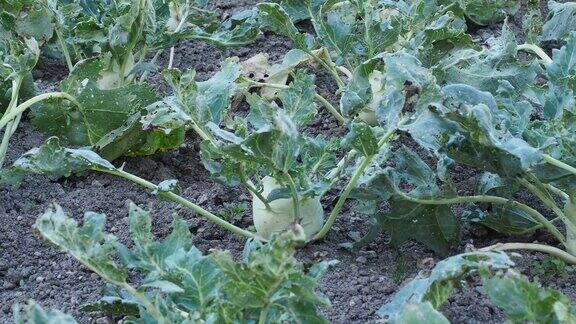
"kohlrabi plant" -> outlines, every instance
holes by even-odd
[[[145,81],[148,74],[157,70],[156,60],[163,51],[171,46],[169,68],[174,63],[174,45],[178,40],[197,39],[213,43],[220,47],[237,46],[251,42],[258,36],[259,31],[254,11],[248,11],[231,17],[222,23],[218,22],[217,15],[200,7],[203,3],[171,1],[132,0],[116,1],[36,1],[4,4],[5,8],[2,18],[2,40],[6,42],[17,36],[3,30],[10,30],[10,23],[21,27],[15,31],[19,37],[41,37],[43,43],[47,43],[54,36],[69,66],[70,74],[60,85],[61,91],[42,94],[19,103],[17,97],[12,98],[10,109],[4,113],[0,121],[0,130],[6,129],[3,147],[7,147],[8,138],[15,130],[21,114],[32,106],[32,122],[37,129],[51,136],[58,136],[70,146],[90,146],[108,159],[112,160],[122,155],[145,155],[179,146],[183,142],[185,130],[177,112],[161,110],[153,103],[161,100]],[[28,87],[32,65],[19,72],[21,80],[26,77]],[[40,49],[35,44],[36,60]]]
[[[388,303],[384,305],[377,311],[378,315],[392,323],[417,323],[423,319],[437,323],[451,323],[437,309],[441,307],[456,289],[476,289],[465,284],[465,279],[475,276],[480,277],[484,292],[493,304],[502,310],[509,322],[514,323],[530,322],[535,323],[571,323],[575,321],[574,307],[569,299],[559,291],[543,287],[539,284],[530,281],[514,269],[514,264],[510,258],[502,252],[492,251],[476,251],[453,256],[441,261],[427,274],[419,275],[399,290]]]
[[[105,215],[89,212],[85,214],[82,226],[66,215],[60,206],[55,205],[48,209],[37,221],[34,227],[45,240],[70,255],[107,282],[102,299],[81,307],[82,311],[99,311],[128,321],[162,323],[200,322],[207,321],[227,323],[241,321],[249,321],[261,323],[302,322],[326,323],[318,308],[329,306],[329,300],[314,291],[319,279],[332,262],[321,262],[305,270],[303,265],[294,258],[297,235],[286,233],[275,235],[267,245],[249,240],[244,250],[243,259],[237,263],[227,251],[214,251],[204,256],[192,243],[192,236],[185,221],[177,216],[173,221],[171,234],[162,239],[155,239],[152,233],[150,214],[131,203],[129,209],[129,226],[132,243],[130,248],[122,243],[114,236],[104,232]],[[32,302],[22,312],[19,307],[15,307],[15,323],[26,323],[30,320],[50,319],[75,323],[72,318],[57,311],[44,311]],[[128,272],[137,272],[142,279],[137,281],[132,280]]]

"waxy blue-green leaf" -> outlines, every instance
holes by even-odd
[[[353,123],[349,125],[350,130],[342,142],[342,145],[355,149],[359,152],[364,156],[372,156],[378,153],[379,149],[378,140],[372,128],[364,123]]]
[[[97,59],[84,62],[76,67],[70,76],[62,82],[62,90],[74,96],[79,105],[59,99],[51,100],[33,110],[33,124],[40,130],[51,136],[58,136],[72,145],[84,146],[96,144],[109,133],[125,124],[133,114],[157,101],[157,97],[149,86],[141,84],[131,84],[115,88],[102,88],[101,79],[105,63]]]
[[[173,45],[177,42],[183,40],[200,40],[208,42],[222,48],[232,47],[245,45],[253,42],[258,36],[260,32],[255,10],[247,10],[237,13],[221,23],[216,23],[216,15],[210,17],[204,9],[204,18],[211,22],[209,25],[201,21],[194,21],[188,17],[188,22],[184,22],[178,31],[175,30],[181,22],[177,21],[180,17],[168,21],[168,30],[164,33],[158,36],[152,35],[148,41],[152,48],[165,48]],[[182,14],[185,12],[192,13],[194,9],[190,9],[182,8]]]
[[[433,307],[437,308],[441,306],[449,296],[456,283],[463,278],[477,272],[482,269],[506,270],[515,265],[510,258],[503,252],[471,252],[461,254],[447,258],[437,263],[435,267],[427,277],[419,277],[413,280],[396,292],[390,301],[379,309],[377,313],[380,317],[393,319],[400,315],[406,305],[427,302],[431,302]],[[440,292],[441,296],[437,294]]]
[[[283,109],[293,122],[299,127],[301,127],[309,123],[317,113],[316,105],[314,101],[316,92],[315,91],[314,79],[311,75],[307,74],[302,71],[298,71],[294,76],[294,78],[289,87],[278,92],[278,98],[281,100]]]
[[[559,291],[554,289],[542,287],[539,283],[530,282],[527,278],[515,272],[508,272],[503,275],[490,276],[486,274],[483,275],[483,285],[489,298],[495,305],[503,310],[508,320],[512,322],[555,323],[570,323],[576,321],[576,315],[572,304],[568,298]]]
[[[434,308],[430,302],[423,302],[425,303],[407,304],[405,305],[401,313],[391,320],[390,323],[399,324],[419,324],[424,322],[432,324],[448,324],[450,323],[441,313],[434,309]]]
[[[84,225],[80,226],[57,206],[49,210],[37,220],[35,227],[43,237],[73,256],[114,287],[108,286],[102,300],[86,308],[88,310],[100,310],[120,317],[128,315],[135,320],[146,322],[185,322],[188,314],[194,314],[195,318],[205,320],[241,322],[250,319],[257,319],[262,312],[270,322],[295,321],[322,323],[326,322],[318,307],[329,306],[329,301],[314,291],[322,274],[332,262],[323,262],[314,266],[308,271],[294,257],[296,242],[290,233],[275,237],[266,245],[254,245],[246,249],[246,260],[240,263],[233,260],[229,253],[220,251],[204,255],[192,245],[192,239],[186,222],[176,216],[174,220],[171,233],[162,240],[155,239],[152,233],[151,215],[131,203],[129,213],[130,232],[133,243],[131,249],[117,242],[115,236],[104,233],[104,215],[87,212]],[[126,269],[134,270],[142,280],[142,284],[138,287],[127,281]]]
[[[70,149],[62,147],[58,138],[52,137],[47,140],[45,144],[37,148],[32,149],[16,160],[11,167],[0,170],[0,183],[9,185],[18,186],[26,175],[37,174],[42,174],[54,179],[65,177],[92,169],[106,172],[117,169],[112,164],[95,153],[87,149]]]
[[[263,28],[287,37],[291,39],[294,43],[295,47],[303,50],[308,49],[308,35],[300,32],[294,25],[289,16],[279,4],[271,3],[260,3],[257,7],[260,13],[260,20]]]
[[[508,15],[512,16],[517,12],[520,7],[519,1],[515,0],[484,0],[480,1],[474,0],[458,0],[457,3],[467,18],[468,18],[478,25],[487,25],[501,21]]]
[[[573,18],[576,13],[576,3],[571,1],[563,2],[559,2],[552,0],[548,2],[548,6],[549,12],[543,27],[542,36],[542,40],[546,41],[553,40],[560,40],[568,36],[572,31],[576,30],[576,20]]]
[[[435,74],[441,83],[462,83],[476,88],[482,91],[486,91],[496,94],[499,86],[499,81],[504,80],[508,81],[515,89],[523,89],[533,84],[537,73],[540,68],[537,62],[522,63],[516,60],[517,46],[515,36],[506,23],[502,28],[502,32],[500,37],[489,40],[489,46],[481,50],[469,49],[462,49],[452,52],[440,61],[435,70]]]
[[[576,31],[572,31],[568,36],[565,45],[559,49],[553,49],[552,61],[553,62],[546,67],[550,82],[557,86],[576,91]],[[575,16],[576,14],[576,4],[575,6]]]
[[[46,8],[40,3],[37,2],[32,4],[23,11],[19,13],[16,18],[15,25],[12,27],[17,35],[23,38],[33,38],[42,44],[43,44],[51,40],[54,34],[54,24]]]
[[[403,147],[395,152],[395,168],[390,167],[372,174],[354,194],[356,198],[363,201],[372,202],[378,205],[386,204],[390,207],[385,211],[376,210],[373,216],[373,223],[369,233],[356,244],[357,248],[372,241],[379,232],[385,231],[391,235],[392,244],[398,245],[407,240],[412,239],[419,241],[436,252],[445,255],[459,239],[459,222],[449,206],[443,205],[427,205],[412,201],[409,197],[424,199],[434,199],[443,198],[444,194],[436,184],[438,178],[420,157],[406,147]],[[410,188],[409,192],[404,193],[400,186],[408,185]]]
[[[13,305],[13,319],[15,324],[74,324],[78,323],[73,317],[58,310],[51,309],[46,310],[35,302],[31,300],[24,306],[17,304]]]
[[[294,241],[286,240],[284,235],[284,240],[280,237],[257,250],[247,251],[247,260],[241,264],[235,263],[228,252],[217,252],[211,256],[225,276],[223,289],[226,294],[237,305],[247,310],[261,308],[265,306],[271,308],[266,319],[271,322],[275,322],[287,314],[294,314],[287,318],[298,321],[318,323],[327,322],[318,311],[318,306],[329,306],[329,301],[325,298],[314,293],[318,278],[322,271],[318,266],[310,270],[310,274],[301,275],[302,271],[302,264],[293,257],[295,245]],[[244,316],[257,318],[260,313],[247,311]],[[327,268],[323,264],[320,268]],[[258,285],[253,284],[258,281]]]
[[[84,224],[80,227],[76,221],[67,217],[62,208],[58,205],[52,205],[36,222],[34,226],[47,241],[57,246],[61,249],[70,254],[84,265],[107,280],[117,285],[122,285],[127,280],[127,270],[110,257],[116,243],[116,238],[103,233],[105,219],[105,215],[90,212],[86,213],[84,219]]]

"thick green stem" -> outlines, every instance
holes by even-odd
[[[517,50],[520,51],[520,50],[533,52],[534,53],[539,57],[541,58],[545,65],[551,64],[553,62],[551,58],[538,46],[534,44],[522,44],[517,46]]]
[[[576,197],[573,199],[568,199],[565,204],[564,211],[567,218],[572,222],[576,221]],[[573,255],[576,255],[576,232],[567,229],[567,240],[566,247],[568,252]]]
[[[5,159],[6,154],[8,149],[9,141],[18,125],[21,114],[14,114],[14,117],[6,121],[7,126],[4,133],[2,140],[0,144],[0,168],[2,167]],[[20,88],[23,80],[22,76],[18,76],[12,80],[12,88],[11,99],[9,104],[6,110],[4,115],[0,121],[7,115],[16,110],[15,106],[16,107],[18,100]],[[0,127],[1,131],[3,127]]]
[[[323,97],[315,92],[315,98],[333,115],[340,123],[341,124],[345,124],[346,120],[334,106]]]
[[[337,70],[330,64],[320,57],[312,52],[313,51],[305,50],[305,52],[309,55],[315,60],[319,62],[331,75],[337,84],[338,88],[342,91],[345,87],[344,83],[340,77]]]
[[[528,181],[520,178],[518,181],[533,194],[540,199],[545,206],[550,209],[563,221],[566,226],[567,234],[572,233],[576,233],[576,227],[572,220],[567,217],[562,210],[558,207],[554,201],[547,193]]]
[[[248,179],[247,178],[245,173],[244,166],[240,169],[240,176],[241,180],[247,189],[249,191],[261,201],[265,206],[266,210],[271,211],[272,209],[267,199],[253,186],[252,182]]]
[[[451,198],[430,200],[414,198],[407,195],[401,192],[396,192],[399,194],[406,200],[421,204],[438,205],[474,203],[491,203],[504,205],[509,204],[510,206],[521,210],[533,217],[545,227],[549,231],[554,235],[557,240],[563,244],[565,244],[566,240],[564,236],[552,223],[536,210],[526,205],[513,200],[496,196],[483,195],[471,196],[464,196]]]
[[[556,159],[551,156],[546,154],[542,154],[542,157],[546,162],[571,173],[576,176],[576,168]]]
[[[288,185],[291,193],[292,201],[292,202],[294,206],[294,211],[295,219],[297,222],[301,220],[300,203],[300,201],[298,193],[296,187],[296,185],[292,177],[288,172],[284,172],[284,176],[288,182]]]
[[[261,309],[259,316],[258,324],[265,324],[268,316],[269,310],[269,305],[267,305]]]
[[[229,223],[199,206],[176,194],[171,192],[163,192],[164,197],[183,206],[219,226],[233,233],[263,241],[267,241],[256,234],[238,227]],[[116,175],[138,184],[146,188],[153,190],[159,190],[158,186],[148,181],[130,173],[117,169],[112,170],[96,170]]]
[[[57,37],[59,43],[62,49],[67,65],[69,72],[71,72],[72,71],[74,66],[72,62],[70,54],[67,46],[58,27],[56,27],[55,30]]]
[[[263,197],[261,193],[248,182],[244,182],[244,184],[247,190],[249,191],[261,201],[265,206],[266,210],[271,211],[272,211],[272,209],[269,203],[265,197]]]
[[[495,251],[518,250],[527,250],[540,252],[548,254],[557,257],[570,264],[576,265],[576,257],[562,250],[555,247],[550,246],[541,244],[529,243],[499,243],[494,245],[480,249],[480,251]]]
[[[67,99],[76,105],[80,107],[80,103],[72,96],[64,92],[50,92],[52,93],[47,93],[36,96],[22,103],[11,110],[6,112],[0,119],[0,131],[11,121],[21,114],[27,109],[33,105],[41,101],[50,99],[59,98]]]
[[[352,190],[356,187],[357,183],[364,171],[371,163],[375,155],[364,156],[363,160],[359,166],[355,171],[352,177],[340,195],[338,199],[336,204],[330,214],[327,220],[320,231],[316,234],[312,240],[319,240],[323,238],[329,231],[334,223],[336,219],[343,207],[346,201]],[[397,129],[392,129],[387,132],[380,140],[378,144],[380,150],[390,139],[395,133]]]
[[[369,166],[373,159],[374,155],[366,156],[358,168],[355,172],[350,180],[339,197],[336,204],[332,210],[326,222],[322,228],[315,236],[312,240],[319,240],[323,238],[328,233],[336,219],[343,207],[347,199],[351,192],[355,187],[358,181],[365,169]]]
[[[124,282],[123,284],[118,285],[125,290],[137,300],[159,324],[169,323],[159,311],[148,299],[144,294],[140,292],[129,284]]]

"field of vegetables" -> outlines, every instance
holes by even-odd
[[[576,323],[576,2],[521,0],[240,0],[0,0],[0,322],[31,323],[325,323],[386,322],[401,323]]]

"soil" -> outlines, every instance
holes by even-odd
[[[80,221],[84,212],[93,211],[107,214],[107,230],[124,242],[128,241],[127,201],[131,201],[153,213],[153,229],[158,238],[165,236],[169,231],[173,215],[177,213],[187,221],[194,236],[194,244],[203,251],[217,248],[226,249],[239,256],[245,240],[220,229],[173,203],[158,201],[151,193],[132,183],[105,174],[87,173],[80,176],[53,181],[41,176],[29,177],[18,190],[0,188],[0,317],[2,323],[11,321],[11,305],[33,298],[43,306],[57,308],[72,315],[81,323],[105,322],[101,315],[80,312],[78,306],[98,299],[104,282],[65,254],[49,246],[33,233],[32,226],[38,216],[55,201],[73,216]],[[368,229],[368,220],[363,216],[355,213],[347,206],[326,239],[299,250],[296,256],[304,263],[335,259],[341,261],[331,268],[322,280],[318,289],[332,301],[332,307],[323,310],[330,322],[341,323],[376,321],[375,311],[388,300],[402,284],[430,266],[420,261],[427,259],[439,261],[440,257],[416,243],[407,243],[398,248],[390,246],[384,233],[361,251],[353,252],[342,247],[342,243],[354,241]],[[250,197],[246,192],[221,186],[213,182],[199,160],[197,140],[191,139],[177,150],[142,158],[128,158],[120,160],[128,171],[157,183],[167,179],[178,179],[183,190],[183,196],[212,211],[221,210],[224,203],[243,201],[250,203]],[[223,53],[212,46],[201,42],[183,43],[177,47],[175,66],[182,68],[194,67],[202,80],[217,71],[220,61],[227,56],[238,56],[245,59],[260,52],[269,52],[271,61],[278,61],[291,47],[290,41],[275,35],[265,34],[253,45]],[[483,293],[478,281],[472,279],[464,289],[456,292],[442,308],[443,313],[454,323],[500,323],[504,321],[503,313],[492,305]],[[463,252],[466,245],[482,246],[509,240],[546,241],[550,238],[542,232],[519,238],[501,236],[475,225],[464,225],[462,231],[462,243],[453,253]],[[46,137],[35,131],[25,119],[11,141],[7,163],[11,162],[27,150],[41,144]],[[35,75],[39,87],[46,90],[56,88],[57,81],[65,76],[65,68],[57,61],[45,60]],[[545,285],[559,289],[576,302],[575,278],[571,273],[565,278],[542,279]],[[321,113],[313,123],[316,132],[333,135],[339,134],[343,131],[327,113]],[[225,0],[216,2],[216,7],[227,15],[255,5],[255,0]],[[531,274],[534,263],[544,259],[542,255],[535,253],[518,256],[519,269],[527,275]],[[461,167],[460,187],[465,191],[474,185],[474,173]],[[326,76],[320,75],[317,79],[319,91],[323,96],[333,93],[333,85]],[[340,192],[338,188],[329,194],[323,203],[328,211]],[[499,27],[477,29],[476,34],[488,32],[494,34],[499,33]],[[165,87],[158,77],[151,77],[158,90],[163,91]],[[239,223],[247,228],[251,222],[248,211]]]

